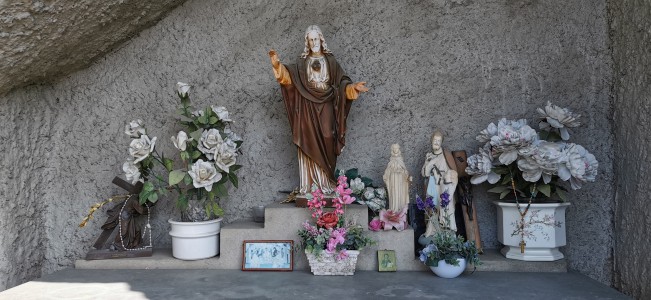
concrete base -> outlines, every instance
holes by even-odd
[[[559,248],[535,248],[527,247],[525,253],[522,253],[520,247],[504,246],[500,252],[506,257],[510,259],[520,260],[525,261],[553,261],[558,260],[563,258],[564,256],[559,250]]]
[[[296,246],[301,241],[296,233],[305,220],[310,220],[310,215],[308,209],[295,207],[291,204],[273,204],[266,207],[265,212],[265,223],[243,222],[237,222],[221,226],[220,256],[203,260],[191,261],[184,261],[173,258],[170,249],[155,249],[152,257],[105,260],[77,260],[74,268],[81,269],[241,269],[242,263],[242,246],[244,240],[293,240]],[[394,230],[390,231],[368,232],[371,238],[377,241],[377,245],[363,249],[358,257],[357,270],[378,270],[377,250],[394,250],[396,254],[398,271],[430,271],[414,255],[414,231],[410,228],[399,232]],[[509,259],[503,256],[495,249],[484,249],[485,253],[480,258],[483,263],[476,271],[544,272],[567,272],[567,262],[563,259],[551,262],[527,262]],[[368,217],[368,212],[366,206],[352,205],[347,208],[346,214],[348,219],[357,219],[357,224],[365,224]],[[301,251],[296,251],[294,255],[294,270],[309,270],[306,255]],[[467,270],[471,272],[473,268],[469,266]]]

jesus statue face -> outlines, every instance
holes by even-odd
[[[317,31],[310,31],[307,36],[308,42],[308,46],[312,53],[316,54],[320,54],[321,52],[321,42],[319,34]]]
[[[432,138],[432,149],[434,154],[436,154],[440,153],[441,149],[442,140],[442,136],[436,135],[435,134]]]

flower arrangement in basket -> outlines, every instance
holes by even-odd
[[[486,144],[475,154],[469,157],[466,171],[471,176],[471,183],[478,184],[487,181],[495,187],[487,191],[500,194],[500,200],[510,194],[531,199],[541,196],[545,198],[557,198],[563,201],[567,200],[567,188],[561,183],[568,180],[572,189],[580,189],[583,183],[595,181],[599,162],[582,145],[566,142],[570,136],[570,128],[579,127],[578,115],[565,108],[559,107],[548,102],[544,109],[538,108],[537,111],[540,115],[539,132],[530,127],[525,119],[515,120],[500,119],[497,125],[490,123],[475,139]]]
[[[243,140],[230,129],[231,120],[225,107],[213,106],[200,110],[195,110],[191,107],[189,97],[190,85],[179,82],[177,86],[177,93],[180,99],[178,122],[189,134],[182,130],[174,137],[170,137],[179,154],[183,168],[174,169],[176,162],[155,149],[157,138],[148,135],[142,120],[138,119],[128,123],[125,128],[125,132],[131,139],[128,150],[130,156],[122,167],[126,179],[133,184],[142,183],[143,187],[138,196],[139,203],[148,207],[154,205],[160,198],[173,190],[178,193],[177,206],[182,212],[182,221],[192,221],[213,219],[223,215],[223,211],[216,200],[227,196],[227,183],[231,183],[237,188],[238,178],[235,172],[242,167],[236,163]],[[98,209],[111,202],[125,200],[133,195],[128,194],[114,196],[92,206],[89,213],[82,221],[79,227],[84,227]],[[200,204],[189,209],[188,205],[190,198],[199,200]]]
[[[346,205],[353,203],[356,198],[351,196],[352,191],[348,186],[346,176],[342,175],[338,177],[338,185],[335,190],[335,197],[332,201],[334,209],[330,211],[323,209],[326,203],[323,192],[314,185],[311,192],[308,196],[308,207],[316,224],[312,224],[308,221],[303,222],[303,228],[298,231],[302,247],[304,248],[314,275],[352,275],[355,270],[355,266],[359,250],[374,243],[374,241],[366,236],[362,226],[346,221],[345,216]]]
[[[421,262],[430,267],[438,267],[443,260],[446,264],[454,266],[459,266],[459,259],[465,259],[464,266],[466,262],[476,267],[481,264],[476,246],[474,241],[467,241],[461,236],[449,229],[450,221],[450,215],[448,212],[448,207],[450,203],[449,195],[446,191],[440,195],[441,201],[437,204],[430,195],[424,201],[418,196],[416,196],[416,203],[419,210],[423,210],[429,221],[428,226],[428,232],[432,231],[428,237],[431,242],[421,250],[419,258]],[[443,226],[439,226],[439,219],[444,219]]]

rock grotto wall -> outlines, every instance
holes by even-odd
[[[33,143],[29,150],[45,155],[37,160],[44,165],[9,166],[9,172],[39,175],[21,198],[13,199],[25,207],[47,205],[41,208],[44,246],[41,270],[46,273],[71,265],[74,259],[83,257],[94,240],[104,219],[103,211],[86,229],[76,227],[90,205],[120,191],[109,183],[121,170],[129,140],[123,133],[124,124],[134,118],[144,119],[151,135],[158,135],[160,151],[174,153],[168,138],[176,132],[172,118],[175,104],[174,85],[179,80],[195,85],[191,95],[196,106],[212,104],[227,106],[236,122],[234,127],[244,138],[240,187],[223,201],[227,222],[250,218],[253,205],[273,203],[284,196],[276,192],[298,186],[296,156],[278,84],[274,80],[267,55],[269,48],[276,48],[283,62],[292,62],[303,50],[302,37],[308,25],[319,24],[332,51],[353,80],[366,80],[371,90],[354,103],[348,122],[347,145],[338,163],[339,168],[355,167],[379,184],[393,143],[400,143],[409,170],[417,179],[411,194],[422,190],[419,173],[433,128],[441,128],[446,134],[445,147],[473,152],[481,145],[474,140],[478,132],[501,117],[534,119],[535,109],[550,101],[582,114],[583,126],[574,132],[572,139],[594,153],[600,163],[598,182],[572,193],[572,205],[568,210],[568,244],[565,249],[571,268],[607,284],[611,282],[613,190],[612,167],[613,145],[609,100],[611,66],[607,43],[606,5],[604,1],[438,1],[339,1],[324,3],[283,1],[270,4],[260,1],[219,2],[190,0],[170,13],[166,18],[91,65],[52,84],[20,89],[0,98],[0,115],[14,117],[2,121],[19,130],[4,132],[17,143]],[[475,187],[482,237],[487,247],[497,247],[495,212],[482,185]],[[170,246],[167,219],[176,214],[172,203],[163,199],[156,207],[154,219],[154,242],[157,247]],[[18,151],[10,160],[36,156]],[[21,128],[18,117],[37,124]],[[19,179],[13,176],[4,185],[18,185]],[[12,246],[1,244],[4,252]]]

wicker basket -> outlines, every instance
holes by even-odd
[[[322,252],[319,256],[315,256],[314,254],[306,252],[306,255],[313,275],[354,275],[358,256],[361,251],[355,250],[347,250],[348,258],[340,260],[336,260],[336,254],[329,254]]]

